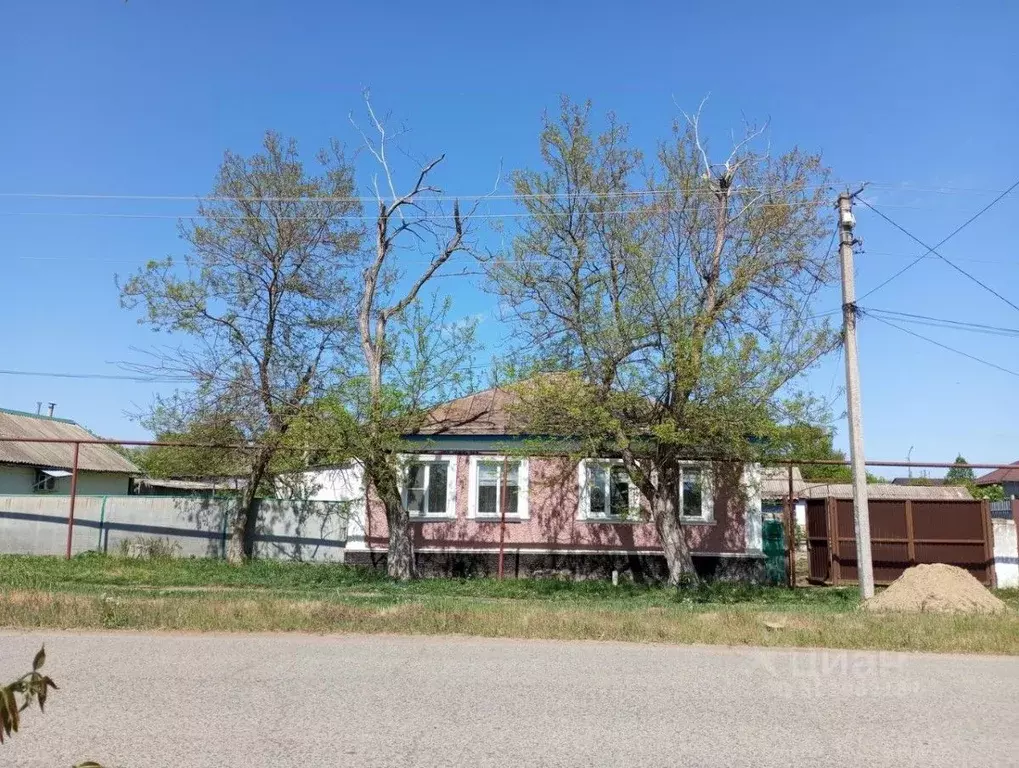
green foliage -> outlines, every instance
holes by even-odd
[[[972,482],[966,482],[965,486],[972,496],[977,499],[984,499],[990,501],[1002,501],[1006,499],[1003,487],[999,484],[986,486],[978,486]]]
[[[20,713],[27,709],[34,703],[38,703],[40,711],[44,712],[49,689],[57,689],[56,685],[49,676],[44,676],[40,671],[45,661],[45,649],[41,648],[33,659],[32,670],[12,683],[0,688],[0,744],[19,730],[20,720]]]
[[[545,118],[540,138],[541,168],[515,171],[512,184],[528,215],[514,240],[512,251],[488,262],[490,288],[517,321],[516,373],[555,371],[548,383],[520,386],[529,433],[571,437],[587,454],[621,455],[641,492],[672,498],[667,486],[679,459],[706,455],[750,459],[754,452],[748,438],[766,433],[778,418],[789,383],[838,342],[827,323],[811,319],[807,308],[817,286],[833,277],[833,262],[821,244],[830,232],[825,170],[818,157],[793,150],[783,154],[755,151],[753,130],[722,163],[709,164],[697,127],[682,122],[649,154],[631,145],[627,128],[609,114],[601,131],[594,128],[590,106],[563,100],[559,114]],[[650,195],[634,195],[636,189],[652,190]]]
[[[963,456],[958,455],[952,467],[948,469],[945,475],[945,479],[948,484],[955,485],[967,485],[972,484],[975,479],[975,473]]]
[[[58,688],[51,678],[42,674],[41,670],[46,660],[45,648],[41,647],[32,661],[32,670],[13,682],[0,688],[0,744],[19,730],[21,714],[33,704],[37,702],[40,712],[44,712],[49,690]],[[73,768],[103,768],[100,764],[93,761],[87,761],[79,764]]]

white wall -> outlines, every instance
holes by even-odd
[[[98,550],[116,554],[122,541],[157,538],[171,539],[179,546],[178,555],[222,557],[225,525],[235,509],[236,499],[113,495],[107,496],[85,495],[76,498],[72,552]],[[259,557],[301,560],[343,560],[347,526],[346,505],[304,500],[265,500],[260,507],[256,552]],[[0,496],[0,553],[58,555],[65,551],[69,497],[52,494],[19,494]]]
[[[106,473],[81,470],[78,476],[77,495],[104,495],[127,494],[129,490],[129,475],[120,473]],[[0,494],[32,494],[36,476],[36,468],[31,466],[11,465],[0,465]],[[70,495],[70,477],[55,478],[54,491],[36,494],[40,496],[53,495]]]
[[[1015,522],[1010,519],[992,518],[993,550],[996,582],[998,588],[1014,588],[1019,587],[1019,546]]]
[[[349,515],[346,536],[348,549],[364,549],[367,523],[365,483],[363,468],[360,464],[352,463],[342,467],[314,470],[300,474],[300,492],[302,497],[313,501],[342,502],[347,506]]]
[[[763,532],[762,501],[760,492],[761,476],[760,465],[748,465],[744,468],[743,483],[747,491],[745,518],[745,541],[746,551],[750,553],[758,553],[763,551]]]

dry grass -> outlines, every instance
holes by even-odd
[[[753,610],[737,606],[708,610],[682,605],[627,608],[517,600],[493,603],[440,597],[397,600],[390,598],[293,599],[205,594],[143,595],[123,593],[113,596],[12,589],[0,596],[0,624],[5,627],[79,629],[126,629],[172,631],[302,631],[324,633],[450,634],[497,637],[772,646],[799,646],[944,652],[1019,653],[1019,617],[1013,612],[1003,616],[869,615],[859,611],[828,613]]]

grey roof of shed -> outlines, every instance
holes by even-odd
[[[25,412],[0,409],[0,437],[44,438],[67,440],[95,440],[96,436],[71,420],[38,415]],[[0,463],[27,465],[43,468],[71,469],[73,462],[73,443],[51,443],[0,441]],[[129,474],[140,474],[139,468],[108,445],[81,444],[78,465],[80,470]]]
[[[783,498],[788,495],[788,467],[763,467],[761,471],[760,492],[761,498],[767,500]],[[793,486],[794,496],[800,497],[805,487],[805,483],[799,467],[793,466]]]
[[[869,483],[867,487],[869,500],[903,500],[926,501],[957,500],[969,500],[973,498],[966,488],[961,486],[906,486],[887,483]],[[847,483],[807,483],[801,498],[825,498],[830,496],[839,499],[853,499],[852,485]]]
[[[972,497],[966,488],[961,486],[947,486],[903,485],[888,483],[868,483],[868,498],[876,500],[909,500],[922,501],[953,500],[968,500]],[[853,495],[852,485],[848,483],[828,483],[821,481],[805,481],[798,467],[793,467],[793,486],[794,496],[799,499],[824,498],[851,499]],[[761,498],[765,500],[783,499],[788,493],[788,469],[784,467],[766,467],[761,469]]]

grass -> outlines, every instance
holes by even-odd
[[[21,628],[126,629],[172,631],[285,631],[471,635],[501,637],[776,646],[796,646],[950,652],[1019,653],[1019,615],[1014,610],[1005,616],[876,615],[859,612],[855,589],[788,589],[719,584],[681,590],[642,585],[544,580],[439,579],[397,584],[372,571],[336,565],[258,562],[239,567],[212,560],[149,560],[94,556],[65,561],[57,558],[0,556],[0,626]],[[1019,590],[998,592],[1014,609],[1019,607]]]

